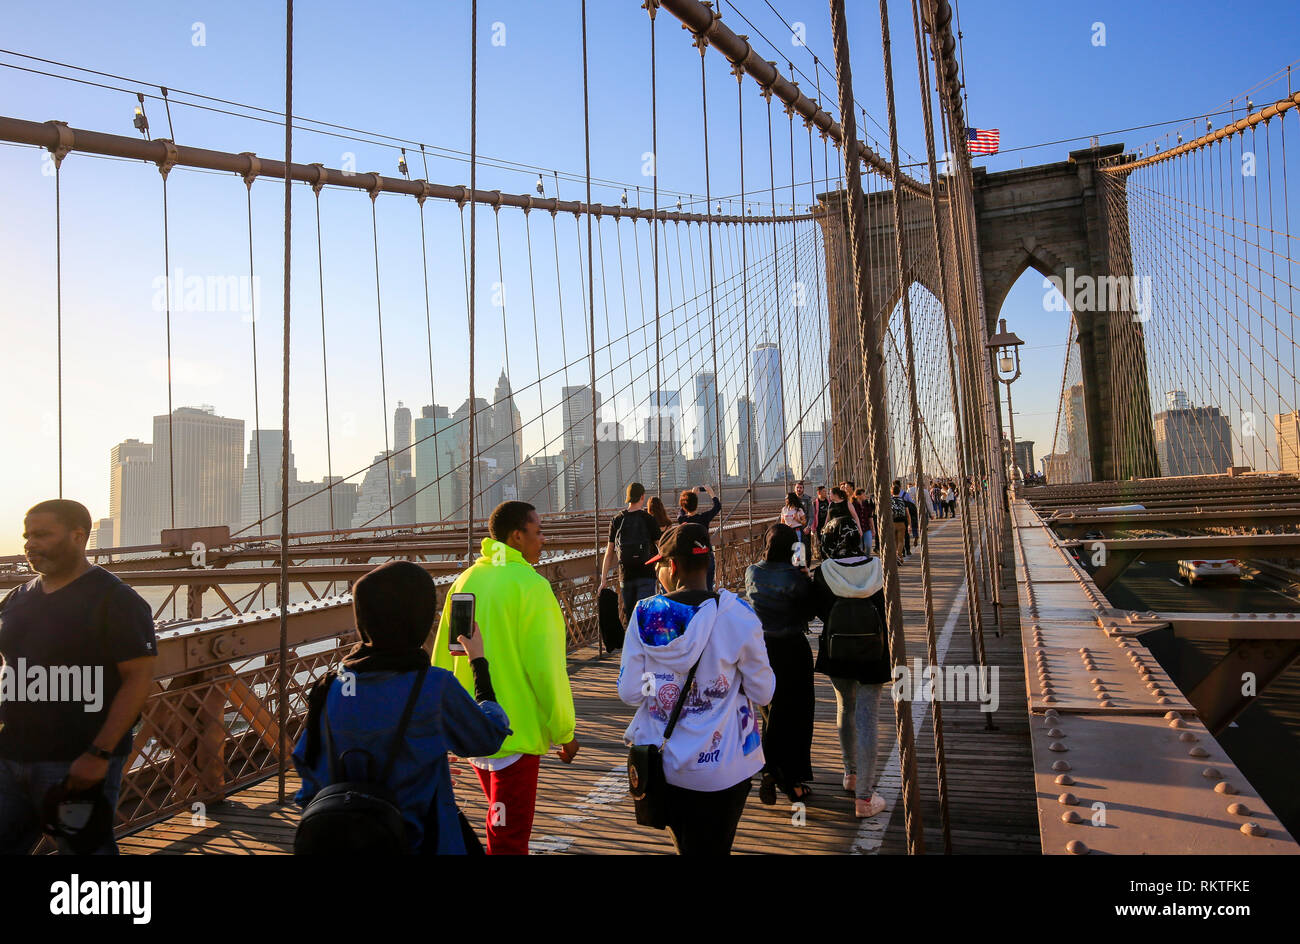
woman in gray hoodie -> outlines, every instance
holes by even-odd
[[[885,800],[874,792],[880,695],[891,674],[881,560],[862,553],[860,532],[851,518],[837,518],[821,534],[826,558],[813,572],[814,611],[824,623],[814,670],[830,676],[837,698],[837,723],[844,769],[843,787],[855,795],[855,813],[860,819],[873,816],[885,809]]]

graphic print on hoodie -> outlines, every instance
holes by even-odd
[[[775,685],[759,621],[751,609],[734,594],[724,590],[697,608],[659,596],[640,601],[631,615],[627,643],[623,652],[618,685],[621,700],[638,708],[624,738],[630,744],[659,744],[685,678],[698,659],[699,666],[676,727],[664,750],[665,775],[669,783],[689,789],[709,791],[727,788],[757,773],[763,762],[756,706],[770,702]]]

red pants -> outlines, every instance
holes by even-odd
[[[528,854],[531,831],[534,818],[540,756],[524,754],[503,770],[491,771],[474,768],[488,802],[486,826],[486,852],[490,855]]]

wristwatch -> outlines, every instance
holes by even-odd
[[[83,752],[99,759],[108,760],[112,758],[113,754],[111,750],[106,750],[98,747],[92,744]]]

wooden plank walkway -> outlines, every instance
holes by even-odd
[[[996,638],[992,613],[986,613],[985,643],[990,666],[998,667],[998,710],[992,714],[995,730],[986,730],[986,716],[973,701],[942,705],[953,853],[1039,853],[1039,841],[1023,669],[1011,584],[1004,636]],[[570,668],[582,748],[574,764],[565,766],[552,756],[543,759],[532,845],[533,853],[672,853],[668,834],[636,826],[625,786],[623,733],[634,711],[616,698],[617,656],[598,658],[591,649],[572,654]],[[766,808],[752,791],[736,839],[735,853],[902,853],[906,851],[892,703],[882,699],[878,791],[888,800],[888,810],[871,820],[855,820],[851,797],[842,792],[834,691],[824,676],[817,675],[813,758],[815,794],[801,810],[784,801]],[[138,854],[280,854],[290,850],[297,809],[277,806],[274,777],[206,810],[206,825],[195,825],[192,814],[183,814],[122,839],[122,852]],[[960,522],[936,522],[931,530],[936,622],[942,663],[969,663],[971,647],[966,618]],[[930,705],[914,701],[913,710],[927,852],[942,853]],[[918,555],[902,566],[908,658],[925,657],[924,618]],[[453,767],[457,797],[470,820],[482,834],[486,806],[472,770],[463,762]]]

